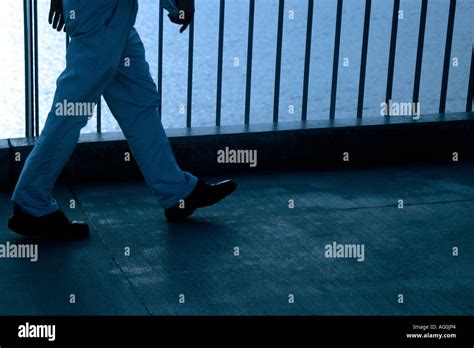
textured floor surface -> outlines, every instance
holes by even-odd
[[[26,259],[0,258],[0,314],[44,314],[205,315],[212,314],[391,315],[474,314],[474,164],[454,164],[439,166],[308,172],[260,173],[235,176],[240,186],[234,194],[217,206],[200,211],[186,224],[168,224],[152,194],[141,181],[84,184],[72,187],[58,186],[55,196],[70,218],[88,220],[93,230],[89,240],[67,243],[26,240],[6,230],[6,220],[11,211],[8,195],[0,195],[0,243],[39,243],[39,258],[36,263]],[[325,246],[334,242],[364,245],[364,262],[352,258],[325,258]],[[77,201],[76,209],[70,209],[71,200]],[[452,256],[456,246],[460,255]],[[397,205],[403,199],[403,210]],[[72,293],[76,303],[70,303]]]

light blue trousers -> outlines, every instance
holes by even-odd
[[[97,103],[102,94],[129,143],[132,153],[146,180],[163,208],[171,207],[190,194],[196,185],[197,178],[179,168],[160,120],[157,110],[159,99],[156,86],[150,74],[143,44],[134,26],[138,8],[138,0],[63,0],[67,30],[71,38],[67,54],[67,67],[57,80],[57,87],[52,108],[43,130],[26,162],[11,200],[28,213],[37,217],[47,215],[59,209],[52,195],[55,182],[68,160],[79,138],[80,130],[87,124],[89,113],[64,116],[67,112],[60,113],[58,105],[81,105]],[[88,110],[79,108],[69,110]]]

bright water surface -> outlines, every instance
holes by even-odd
[[[24,136],[24,70],[22,0],[2,1],[0,3],[0,79],[2,86],[0,94],[0,138],[19,137]],[[194,64],[193,105],[193,126],[213,125],[215,121],[219,0],[197,0]],[[223,84],[222,124],[243,124],[244,114],[248,17],[249,0],[226,0],[225,41]],[[256,0],[256,14],[251,112],[251,123],[272,123],[278,0]],[[280,122],[300,120],[301,111],[307,10],[307,0],[286,0],[282,76],[280,103]],[[336,8],[337,0],[315,0],[308,119],[324,119],[328,117],[330,98]],[[344,5],[336,118],[356,117],[360,55],[365,0],[345,0]],[[166,21],[164,36],[163,122],[166,128],[185,127],[186,115],[179,110],[186,105],[188,34],[180,35],[177,27]],[[364,116],[380,116],[380,104],[385,98],[391,19],[393,0],[373,0]],[[430,0],[429,4],[420,97],[422,114],[436,113],[438,109],[449,4],[449,0]],[[51,29],[47,22],[50,0],[39,0],[39,71],[41,127],[50,108],[55,88],[55,80],[65,66],[65,37]],[[451,66],[447,103],[447,112],[464,111],[465,107],[473,37],[472,28],[472,0],[458,0],[452,56],[459,62],[457,67]],[[410,102],[412,95],[421,0],[401,0],[403,18],[399,23],[393,99],[400,102]],[[158,0],[140,0],[140,9],[136,26],[145,44],[152,74],[157,79]],[[103,106],[103,131],[120,130],[109,111]],[[92,119],[83,132],[94,132],[96,120]],[[343,67],[344,58],[348,58],[349,66]],[[240,66],[234,67],[236,59],[240,60]],[[290,20],[290,10],[295,16]]]

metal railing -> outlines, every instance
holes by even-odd
[[[25,83],[25,137],[31,137],[39,133],[39,116],[38,112],[39,108],[38,71],[38,41],[37,36],[38,32],[37,19],[37,0],[24,0],[24,35]]]
[[[25,137],[39,136],[38,93],[38,49],[37,0],[24,0],[25,68]],[[338,74],[344,0],[337,0],[335,28],[335,38],[330,99],[329,118],[333,120],[336,116],[336,104],[338,88]],[[273,114],[273,123],[279,122],[279,110],[285,6],[285,0],[279,0],[276,46],[276,57]],[[439,105],[439,114],[445,114],[454,26],[457,0],[450,0],[440,100]],[[358,95],[356,117],[361,118],[363,114],[367,56],[369,40],[372,0],[365,0],[365,7]],[[220,127],[222,112],[223,60],[226,0],[220,0],[217,63],[217,84],[215,125]],[[308,0],[308,9],[306,39],[301,120],[306,122],[308,113],[309,81],[313,36],[313,26],[314,0]],[[253,53],[255,10],[255,0],[249,0],[249,16],[244,124],[250,124],[250,115]],[[392,98],[398,31],[398,16],[400,8],[400,0],[393,0],[393,8],[390,41],[390,46],[385,99],[387,103]],[[419,100],[428,0],[422,0],[414,78],[413,101],[416,104]],[[187,85],[187,104],[186,127],[192,127],[193,68],[194,38],[195,22],[189,28],[188,72]],[[163,71],[163,34],[164,8],[159,6],[158,58],[158,92],[162,101]],[[472,56],[466,106],[466,111],[472,112],[473,56]],[[100,104],[97,113],[97,133],[102,132]],[[162,108],[161,101],[158,109],[161,116]]]

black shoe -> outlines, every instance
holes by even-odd
[[[89,226],[83,222],[70,221],[63,212],[59,210],[48,215],[40,217],[34,217],[26,213],[17,205],[14,208],[14,212],[8,222],[9,229],[21,235],[29,237],[38,237],[50,239],[78,239],[87,237],[89,234]]]
[[[235,182],[228,180],[215,184],[208,184],[200,179],[195,188],[190,195],[181,202],[165,210],[165,216],[170,221],[178,221],[183,220],[192,215],[196,209],[213,205],[228,196],[237,188],[237,184]]]

